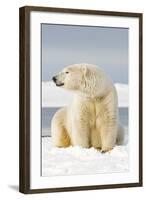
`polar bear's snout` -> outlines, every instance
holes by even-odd
[[[52,78],[52,79],[56,85],[57,86],[63,86],[64,84],[64,82],[60,81],[57,75],[53,77]]]
[[[52,80],[56,83],[57,77],[55,76],[51,78],[53,79]]]

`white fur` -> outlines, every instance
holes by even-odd
[[[99,67],[89,64],[76,64],[67,67],[62,70],[56,77],[56,85],[68,90],[72,90],[74,93],[74,98],[71,105],[67,107],[63,108],[56,112],[52,120],[52,131],[53,145],[60,147],[66,147],[70,145],[76,146],[75,145],[84,147],[88,148],[92,146],[103,151],[108,151],[112,149],[115,145],[117,140],[117,136],[122,134],[123,130],[119,125],[118,113],[117,102],[117,94],[114,86],[112,82],[109,78]]]

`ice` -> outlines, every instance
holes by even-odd
[[[67,148],[62,148],[52,147],[51,138],[52,137],[42,137],[42,176],[57,176],[57,175],[61,176],[66,175],[83,175],[103,173],[114,173],[127,172],[129,168],[128,148],[128,144],[123,145],[119,146],[115,146],[113,150],[109,152],[105,153],[102,153],[92,147],[90,148],[84,148],[77,146],[73,147],[71,146]]]
[[[56,86],[53,82],[49,81],[51,82],[42,82],[42,107],[62,107],[70,104],[73,98],[73,93],[62,88],[56,87]],[[116,83],[115,86],[117,91],[118,97],[118,106],[121,107],[128,107],[128,85],[119,83]]]

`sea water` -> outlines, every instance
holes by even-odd
[[[56,107],[52,107],[48,108],[48,107],[46,108],[42,108],[41,127],[41,132],[42,136],[51,136],[51,121],[53,116],[58,109],[61,109]],[[126,107],[123,107],[119,108],[119,116],[121,124],[125,127],[128,127],[128,108]]]

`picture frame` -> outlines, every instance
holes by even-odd
[[[19,95],[20,109],[19,116],[20,114],[19,129],[20,127],[19,136],[19,191],[25,194],[55,192],[90,190],[104,189],[117,188],[138,187],[142,186],[142,133],[142,35],[143,37],[142,28],[142,13],[121,12],[73,9],[45,7],[25,6],[20,8],[19,13],[20,24],[19,28],[20,34],[20,71],[19,78],[20,82]],[[103,24],[111,23],[113,27],[117,27],[116,24],[120,27],[127,27],[131,32],[129,37],[130,43],[128,51],[129,55],[129,65],[130,67],[133,63],[130,58],[134,57],[136,64],[133,66],[135,74],[130,75],[131,67],[129,71],[129,76],[131,81],[130,92],[130,112],[133,112],[132,101],[135,105],[135,118],[132,118],[132,114],[130,114],[129,120],[135,120],[132,126],[130,125],[131,132],[136,128],[134,137],[137,138],[135,145],[135,151],[131,153],[135,155],[135,161],[132,161],[132,156],[130,153],[132,163],[136,164],[136,168],[131,167],[127,173],[133,170],[133,172],[129,175],[125,175],[122,181],[122,174],[117,175],[114,182],[110,181],[111,177],[109,175],[109,180],[103,179],[107,181],[100,183],[96,183],[96,179],[92,184],[92,179],[88,178],[88,176],[94,177],[94,175],[85,175],[86,179],[82,176],[83,181],[87,180],[85,184],[80,183],[81,177],[75,175],[60,178],[59,176],[53,177],[41,178],[40,167],[39,168],[37,159],[41,161],[41,154],[40,135],[41,129],[38,130],[38,126],[34,127],[34,123],[38,122],[40,128],[41,126],[40,116],[33,121],[33,118],[37,117],[39,112],[41,116],[40,102],[41,102],[40,94],[42,89],[40,82],[42,80],[35,77],[41,77],[41,61],[42,51],[39,47],[41,42],[40,38],[41,32],[41,28],[40,24],[47,23],[47,19],[49,24],[65,24],[76,25],[78,20],[78,25],[91,26],[107,26]],[[132,84],[132,80],[136,77],[135,84]],[[136,42],[133,43],[133,39],[137,38]],[[38,95],[33,91],[39,91]],[[100,178],[102,179],[103,174],[100,174]],[[34,107],[33,105],[33,101],[36,101]],[[132,42],[134,51],[131,48]],[[99,16],[101,19],[96,20]],[[73,23],[69,23],[70,19]],[[89,25],[92,21],[93,25]],[[38,67],[34,67],[35,63]],[[34,134],[35,130],[38,134]],[[39,56],[39,63],[37,59]],[[35,29],[36,26],[39,29]],[[134,35],[132,31],[135,31]],[[37,113],[35,110],[36,107]]]

